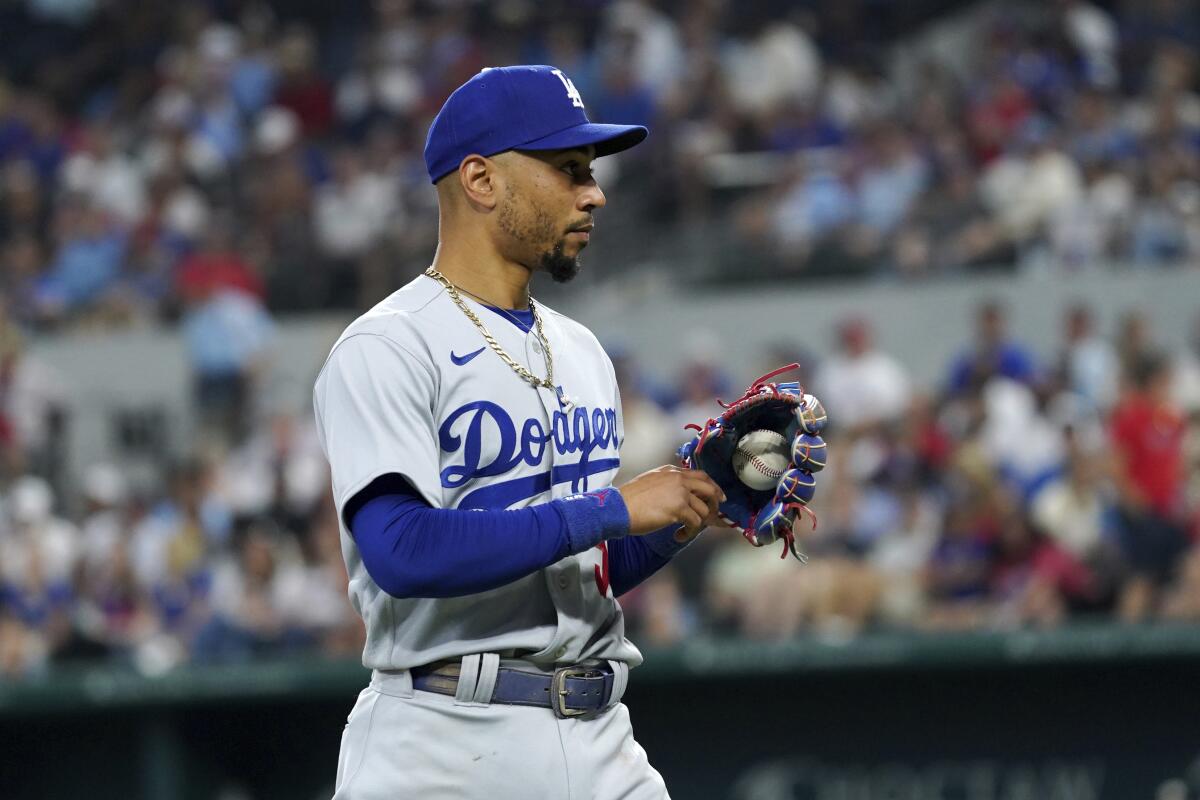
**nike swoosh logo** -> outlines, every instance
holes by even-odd
[[[450,360],[456,365],[463,366],[480,354],[486,347],[480,347],[479,349],[473,352],[460,356],[455,355],[453,351],[450,352]]]

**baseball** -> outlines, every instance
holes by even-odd
[[[773,489],[784,472],[790,465],[790,448],[787,439],[776,431],[761,429],[750,432],[739,439],[732,461],[733,468],[738,478],[747,486],[756,490]]]

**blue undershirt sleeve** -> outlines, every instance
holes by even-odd
[[[618,597],[627,592],[648,578],[668,563],[672,557],[686,546],[675,541],[673,536],[680,526],[674,524],[643,536],[629,536],[608,542],[610,580],[614,596]]]
[[[464,596],[503,586],[574,553],[583,552],[605,540],[619,540],[629,533],[629,516],[620,493],[612,487],[517,510],[466,510],[433,508],[397,475],[373,483],[346,505],[345,515],[369,576],[388,594],[400,598]]]

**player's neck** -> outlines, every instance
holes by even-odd
[[[530,271],[524,266],[495,257],[483,260],[474,255],[467,261],[446,250],[445,246],[440,246],[433,262],[433,267],[443,274],[454,285],[480,301],[499,308],[523,310],[529,308],[529,293]]]

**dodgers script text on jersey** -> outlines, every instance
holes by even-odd
[[[549,445],[559,457],[578,454],[578,462],[559,465],[536,475],[501,481],[472,491],[463,497],[458,507],[484,509],[509,508],[522,501],[542,494],[554,484],[568,483],[572,493],[589,491],[589,476],[608,472],[619,466],[616,409],[576,407],[570,411],[554,410],[549,427],[538,417],[529,417],[518,427],[509,413],[499,404],[488,401],[474,401],[451,411],[440,427],[438,439],[442,451],[460,460],[440,471],[443,488],[455,489],[479,478],[508,475],[520,464],[535,467],[543,465]],[[485,439],[498,443],[493,457],[487,458]]]

